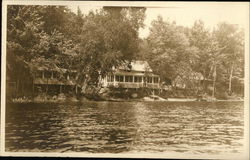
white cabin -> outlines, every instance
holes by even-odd
[[[131,65],[122,66],[115,68],[113,73],[105,77],[102,81],[102,86],[105,87],[114,87],[119,88],[117,87],[124,88],[141,88],[145,87],[155,89],[159,89],[160,87],[160,78],[158,75],[154,74],[151,68],[147,62],[145,61],[133,61],[129,64]]]

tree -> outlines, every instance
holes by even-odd
[[[43,23],[43,31],[49,35],[56,30],[62,33],[66,34],[68,30],[66,30],[68,25],[68,21],[70,13],[70,11],[67,7],[63,6],[54,6],[48,5],[46,6],[39,6],[38,13],[41,17],[41,19],[40,19]]]
[[[193,51],[192,52],[193,48],[190,48],[188,39],[184,32],[183,28],[177,26],[174,21],[171,23],[167,21],[163,21],[162,17],[159,16],[158,19],[153,21],[150,29],[150,33],[147,39],[148,49],[147,55],[147,59],[155,72],[160,75],[163,81],[168,81],[168,79],[174,81],[177,76],[183,79],[189,80],[189,76],[192,71],[191,66],[191,59]]]
[[[208,29],[205,28],[204,23],[200,20],[196,21],[195,21],[194,25],[190,28],[188,34],[190,45],[190,46],[195,48],[195,52],[194,52],[192,69],[202,74],[203,76],[203,77],[207,78],[209,71],[210,67],[209,60],[209,53],[208,51],[212,41],[211,39],[211,35]]]
[[[51,6],[52,7],[44,6],[24,6],[14,5],[8,6],[7,25],[7,70],[8,80],[16,82],[17,93],[22,93],[18,90],[22,90],[25,88],[32,88],[25,84],[31,81],[32,77],[35,72],[34,72],[39,66],[37,65],[42,63],[47,68],[70,67],[66,64],[70,61],[65,59],[65,53],[68,54],[74,52],[75,46],[70,39],[64,36],[68,34],[61,34],[58,30],[64,31],[64,27],[58,26],[65,22],[65,20],[59,24],[53,24],[53,22],[57,23],[57,21],[51,20],[56,17],[49,17],[53,15],[47,13],[48,9],[51,9],[59,13],[55,15],[60,17],[60,14],[66,14],[68,13],[62,12],[63,8],[59,7]],[[55,26],[51,28],[51,26]]]
[[[228,93],[231,94],[232,90],[232,77],[235,75],[233,71],[237,70],[239,74],[241,72],[243,75],[244,59],[244,32],[241,30],[239,30],[238,26],[230,24],[224,23],[219,23],[217,28],[214,32],[215,37],[217,42],[218,42],[219,47],[223,48],[222,53],[220,53],[224,55],[224,60],[223,58],[222,62],[224,69],[224,73],[227,75],[228,79]]]
[[[208,78],[212,77],[213,79],[213,85],[212,96],[214,99],[215,95],[216,89],[216,84],[218,77],[218,73],[221,73],[217,71],[220,69],[222,63],[221,63],[225,56],[223,55],[221,51],[224,49],[222,48],[220,48],[217,41],[216,41],[213,36],[212,40],[211,45],[207,46],[209,47],[208,54],[209,52],[209,63],[208,61],[210,67],[210,71],[208,77]]]
[[[110,7],[105,7],[105,8],[95,12],[91,12],[86,16],[81,32],[81,36],[79,46],[79,53],[76,59],[77,59],[78,64],[76,67],[78,71],[78,82],[82,87],[82,93],[86,92],[87,87],[88,88],[100,88],[100,82],[101,78],[110,73],[113,67],[117,67],[123,63],[131,61],[138,50],[138,40],[139,42],[138,33],[139,27],[141,27],[143,22],[145,9],[138,8],[137,10],[128,8]],[[94,89],[94,93],[96,90]]]
[[[29,72],[29,63],[36,52],[36,51],[33,47],[39,43],[39,33],[43,25],[43,24],[40,20],[41,17],[38,14],[39,6],[26,6],[12,5],[7,8],[8,12],[7,19],[8,23],[7,24],[7,77],[8,80],[16,82],[16,87],[17,93],[21,93],[26,87],[27,79],[30,77]]]

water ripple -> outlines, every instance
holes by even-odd
[[[203,102],[129,102],[125,103],[115,102],[85,102],[87,103],[63,104],[12,104],[7,106],[6,117],[6,151],[29,151],[52,152],[80,152],[103,153],[144,152],[154,153],[157,152],[170,152],[200,154],[201,153],[215,154],[224,153],[239,153],[242,151],[243,127],[243,102],[217,102],[215,103]]]

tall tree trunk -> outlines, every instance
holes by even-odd
[[[234,66],[234,62],[231,67],[229,79],[229,87],[228,90],[230,96],[232,92],[232,79]]]
[[[60,95],[62,92],[62,85],[60,85]]]
[[[46,97],[48,93],[48,79],[47,77],[46,89]]]
[[[214,99],[215,95],[215,90],[216,78],[217,74],[216,71],[216,67],[217,69],[216,64],[214,68],[213,79],[213,89],[212,96]]]
[[[86,76],[83,83],[82,83],[81,87],[81,91],[84,95],[86,92],[86,91],[88,84],[89,78],[90,77]]]
[[[34,78],[32,78],[32,100],[34,100],[35,93],[35,89]]]
[[[76,84],[75,86],[75,93],[77,96],[78,93],[78,89]]]
[[[16,97],[20,96],[19,95],[19,78],[17,78],[16,89]]]
[[[205,93],[206,91],[206,83],[205,85],[206,81],[206,76],[205,72],[206,73],[204,68],[203,73],[203,79],[202,88]]]

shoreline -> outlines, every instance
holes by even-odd
[[[22,103],[71,103],[88,102],[244,102],[244,99],[232,99],[224,100],[218,99],[212,100],[208,99],[198,100],[194,98],[171,98],[158,100],[150,99],[144,100],[146,99],[143,98],[139,99],[115,99],[97,100],[86,99],[80,100],[68,100],[70,99],[62,100],[25,100],[10,100],[5,103],[17,103],[15,104]]]

